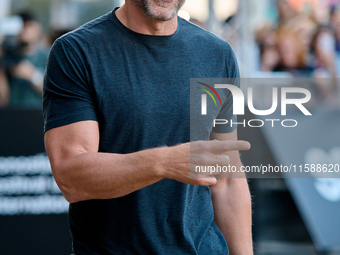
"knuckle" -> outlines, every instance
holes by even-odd
[[[201,165],[206,165],[207,159],[206,157],[202,156],[198,159],[198,164]]]

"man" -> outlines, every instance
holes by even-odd
[[[29,12],[22,12],[17,15],[22,18],[24,26],[18,37],[18,40],[21,46],[16,51],[20,52],[20,61],[8,67],[0,67],[0,107],[5,108],[8,106],[15,108],[32,108],[41,109],[42,103],[43,77],[47,59],[47,51],[41,46],[42,30],[41,24],[37,22],[34,16]]]
[[[197,141],[190,143],[189,98],[190,77],[238,77],[238,72],[235,57],[229,44],[192,24],[177,17],[177,12],[185,0],[126,0],[122,7],[93,21],[57,40],[51,51],[45,79],[44,106],[46,150],[49,156],[54,177],[65,197],[70,203],[69,218],[74,254],[228,254],[227,241],[231,254],[252,254],[250,194],[245,178],[217,179],[213,176],[205,175],[198,178],[191,178],[190,159],[199,165],[209,165],[213,164],[241,166],[238,150],[247,150],[250,146],[248,142],[237,141],[236,130],[228,129],[229,133],[212,133],[210,138],[226,141]]]

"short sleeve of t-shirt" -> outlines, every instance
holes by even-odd
[[[228,90],[224,90],[226,94],[226,99],[222,106],[222,107],[216,119],[223,119],[228,121],[228,124],[221,125],[217,125],[212,128],[212,132],[219,133],[228,133],[232,132],[237,128],[237,124],[235,124],[237,121],[237,116],[233,114],[233,98],[231,92]],[[226,56],[226,61],[228,77],[227,78],[228,84],[240,87],[240,75],[238,66],[237,59],[233,50],[229,44],[228,50]]]
[[[71,46],[69,43],[58,39],[54,44],[51,49],[48,59],[44,82],[43,103],[44,128],[45,132],[50,129],[69,124],[80,121],[89,120],[93,120],[97,121],[97,117],[92,96],[88,75],[85,64],[86,62],[80,51]]]

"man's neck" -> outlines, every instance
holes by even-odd
[[[148,17],[136,6],[130,1],[126,1],[124,5],[123,5],[116,11],[116,15],[120,22],[125,26],[133,31],[141,34],[162,36],[171,35],[176,32],[177,28],[177,15],[169,21],[159,21],[152,19]]]

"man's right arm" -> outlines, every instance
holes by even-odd
[[[249,146],[247,142],[237,141],[228,141],[224,142],[216,141],[195,142],[194,150],[188,143],[170,147],[163,147],[145,150],[129,154],[98,153],[99,139],[99,129],[97,121],[83,121],[51,129],[45,133],[45,147],[50,160],[54,177],[66,200],[72,203],[85,200],[96,199],[109,199],[123,196],[157,182],[164,178],[172,179],[188,184],[209,186],[216,184],[216,179],[210,175],[194,179],[190,173],[190,155],[197,165],[206,165],[218,164],[224,165],[229,163],[227,158],[219,155],[224,151],[245,149]]]

